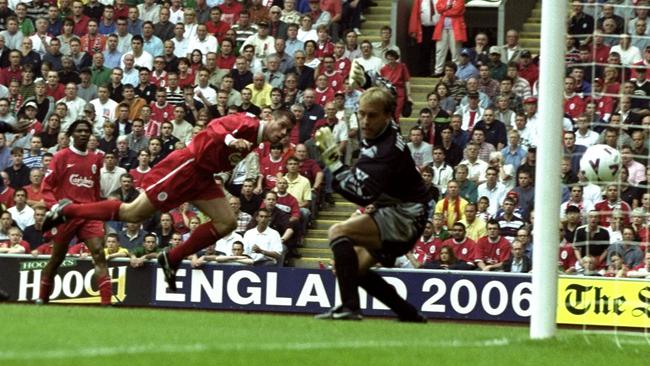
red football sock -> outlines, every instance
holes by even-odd
[[[198,226],[191,234],[187,241],[180,245],[175,247],[169,251],[169,259],[172,264],[176,264],[183,260],[187,256],[195,253],[202,249],[214,244],[221,236],[216,230],[212,222],[207,222]]]
[[[80,204],[71,204],[65,207],[62,211],[64,216],[76,218],[82,218],[90,220],[95,220],[108,221],[119,220],[119,209],[122,203],[120,200],[105,200],[97,202]]]
[[[112,289],[111,278],[107,275],[96,278],[100,294],[101,302],[102,305],[111,305]]]
[[[40,284],[39,299],[44,303],[48,303],[52,288],[53,283],[48,279],[41,279]]]

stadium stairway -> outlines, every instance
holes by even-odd
[[[310,229],[305,238],[303,247],[299,251],[303,258],[293,260],[293,266],[307,268],[317,268],[330,265],[332,257],[327,238],[327,231],[331,225],[346,219],[358,208],[339,195],[335,195],[336,205],[320,212],[315,222],[314,228]],[[366,21],[362,23],[360,41],[366,39],[372,42],[379,42],[380,28],[389,22],[391,11],[391,0],[373,0],[379,5],[369,8],[364,14]],[[437,79],[430,77],[411,77],[412,97],[414,101],[412,117],[402,118],[400,122],[402,133],[406,135],[408,130],[416,124],[418,111],[426,106],[426,95],[432,91]],[[534,54],[539,54],[541,18],[541,1],[537,1],[531,15],[520,32],[520,42],[523,47],[528,49]]]
[[[334,194],[335,206],[320,211],[313,228],[309,229],[307,235],[304,240],[304,247],[298,249],[303,258],[293,260],[292,263],[294,267],[311,268],[318,268],[322,266],[329,266],[332,258],[331,252],[327,238],[328,229],[334,224],[342,221],[346,219],[356,210],[357,206],[349,202],[339,195]],[[391,0],[374,0],[378,5],[368,8],[364,13],[365,19],[360,30],[362,34],[358,38],[359,42],[367,39],[369,42],[380,42],[380,28],[384,25],[388,24],[391,14]]]
[[[334,224],[346,220],[357,209],[356,205],[346,200],[338,194],[334,194],[335,206],[330,206],[320,212],[314,223],[314,227],[309,229],[304,240],[304,246],[298,250],[303,258],[293,260],[294,267],[309,268],[328,267],[331,263],[332,255],[327,237],[328,229]]]
[[[541,32],[541,1],[537,1],[532,11],[531,15],[523,26],[523,28],[520,32],[520,44],[534,55],[538,55],[539,53]]]

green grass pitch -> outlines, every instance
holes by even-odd
[[[111,308],[67,306],[43,306],[6,304],[0,306],[0,365],[94,365],[157,365],[306,365],[473,365],[645,365],[650,354],[650,335],[642,333],[610,332],[584,332],[580,330],[560,330],[556,339],[544,341],[528,340],[528,328],[523,326],[487,325],[431,321],[427,324],[402,324],[389,319],[366,319],[361,322],[318,321],[307,315],[278,315],[229,312]]]

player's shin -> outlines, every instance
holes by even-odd
[[[49,302],[49,298],[52,291],[53,283],[52,279],[44,277],[42,277],[40,283],[39,297],[38,299],[40,303],[45,304]]]
[[[62,211],[63,215],[67,217],[82,218],[89,220],[95,220],[108,221],[119,220],[119,210],[122,202],[118,200],[105,200],[103,201],[80,204],[71,204],[64,207]]]
[[[354,311],[359,310],[358,279],[358,259],[354,247],[353,241],[347,237],[340,237],[333,240],[330,245],[334,255],[336,275],[341,297],[342,305],[350,310]]]
[[[384,280],[380,275],[373,271],[369,270],[363,275],[359,276],[359,285],[369,294],[382,302],[397,314],[400,320],[405,321],[413,321],[422,322],[424,319],[415,307],[400,297],[395,288]]]
[[[111,278],[106,274],[96,277],[97,285],[100,295],[101,305],[111,305],[112,289]]]
[[[220,238],[223,236],[217,231],[212,222],[207,222],[198,226],[191,234],[187,241],[173,248],[169,252],[169,260],[173,266],[181,262],[184,258],[201,250],[215,243]]]

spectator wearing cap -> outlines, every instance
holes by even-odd
[[[519,57],[518,68],[518,72],[519,76],[525,79],[529,82],[530,86],[533,86],[537,81],[539,77],[539,67],[533,62],[531,53],[528,49],[523,49],[520,53]]]
[[[263,20],[258,23],[258,32],[251,35],[245,40],[240,49],[240,54],[247,45],[251,45],[255,47],[255,57],[263,59],[272,54],[275,53],[275,38],[269,35],[269,24],[267,20]]]
[[[517,62],[519,61],[520,53],[522,50],[519,44],[519,32],[513,29],[511,29],[506,32],[506,44],[500,48],[501,59],[504,63],[508,63],[512,61]]]
[[[490,77],[495,80],[500,81],[506,76],[507,72],[507,65],[501,61],[501,49],[497,46],[491,46],[489,50],[489,57],[490,61],[488,62],[488,66],[490,70]]]
[[[468,101],[467,106],[459,111],[462,115],[462,122],[461,129],[465,131],[470,131],[474,129],[475,124],[483,118],[484,109],[479,106],[479,95],[477,92],[473,92],[467,94]]]
[[[457,78],[461,80],[466,81],[470,78],[478,78],[479,72],[477,68],[471,63],[470,54],[470,50],[467,48],[463,48],[460,52],[460,56],[458,64],[458,68],[455,74]]]
[[[44,121],[54,112],[55,100],[51,97],[46,94],[46,86],[44,78],[38,78],[33,82],[34,88],[34,96],[25,99],[25,105],[29,102],[34,102],[37,107],[36,119],[40,121]]]
[[[455,0],[449,0],[447,1],[437,1],[435,5],[436,9],[440,16],[440,20],[436,23],[433,37],[436,42],[436,62],[435,71],[436,75],[442,75],[445,66],[446,54],[451,51],[451,61],[458,64],[459,58],[459,53],[462,43],[467,41],[466,25],[464,20],[465,6],[465,1]]]

